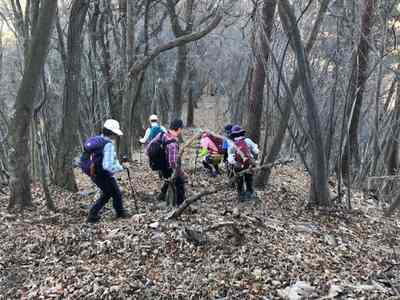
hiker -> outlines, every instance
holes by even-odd
[[[115,146],[115,141],[117,137],[123,135],[118,121],[111,119],[107,119],[104,124],[101,135],[95,136],[88,139],[84,145],[84,151],[81,157],[80,164],[82,171],[87,174],[96,185],[102,192],[100,197],[91,207],[86,221],[90,223],[95,223],[99,221],[100,217],[99,213],[109,200],[111,197],[113,200],[113,206],[116,212],[116,218],[128,218],[130,216],[123,206],[122,195],[114,175],[115,174],[124,170],[124,167],[118,162]]]
[[[235,173],[243,171],[251,167],[251,165],[257,158],[259,151],[258,146],[249,138],[245,138],[245,131],[238,125],[234,125],[231,130],[230,137],[233,142],[229,145],[228,152],[228,163],[232,166]],[[253,175],[249,173],[244,174],[246,175],[240,176],[237,180],[237,186],[239,197],[239,201],[244,201],[250,199],[256,199],[257,197],[253,187]],[[244,189],[244,182],[246,185],[246,192]]]
[[[179,206],[184,202],[185,198],[184,175],[180,165],[179,148],[179,138],[181,137],[183,129],[183,121],[179,119],[175,119],[171,123],[168,131],[159,133],[149,144],[147,147],[146,152],[149,157],[150,167],[154,170],[160,171],[161,176],[165,181],[161,189],[161,192],[158,197],[158,200],[165,201],[169,183],[169,181],[174,174],[173,182],[176,193],[176,205]]]
[[[146,144],[153,140],[158,134],[162,132],[166,132],[166,129],[162,126],[161,126],[159,121],[158,116],[153,114],[149,118],[150,126],[146,131],[144,137],[139,140],[141,144]]]
[[[219,169],[219,165],[223,158],[223,150],[222,146],[224,141],[220,138],[213,135],[210,133],[206,132],[202,134],[200,142],[200,149],[199,156],[203,159],[202,163],[205,168],[209,173],[211,177],[215,177],[221,174]]]

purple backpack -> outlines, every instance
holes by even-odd
[[[105,145],[110,142],[101,136],[95,136],[88,139],[84,144],[83,148],[84,150],[81,156],[80,161],[80,167],[83,172],[89,176],[93,177],[100,174],[105,172],[102,167],[103,154],[103,150]]]

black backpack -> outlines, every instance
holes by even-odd
[[[165,141],[164,136],[164,131],[157,136],[153,139],[153,140],[149,145],[147,149],[147,154],[149,158],[149,162],[150,168],[154,171],[159,171],[166,170],[169,168],[166,154],[166,145],[176,142],[172,140],[168,141]]]

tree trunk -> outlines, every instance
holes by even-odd
[[[186,45],[181,45],[183,46],[178,47],[177,52],[176,71],[175,69],[173,88],[172,95],[172,103],[173,105],[170,120],[177,118],[181,119],[182,115],[183,100],[182,93],[183,84],[186,72],[187,53],[187,49]]]
[[[301,75],[301,84],[307,112],[307,120],[309,128],[311,140],[308,141],[311,147],[312,154],[311,180],[310,203],[326,206],[330,206],[330,196],[328,186],[328,177],[327,166],[324,148],[324,142],[322,136],[322,129],[317,106],[314,96],[313,91],[310,67],[307,59],[306,54],[297,24],[293,10],[288,0],[280,0],[278,7],[281,20],[285,31],[288,36],[291,47],[295,53],[297,62],[297,67]]]
[[[172,91],[172,109],[170,117],[170,120],[177,118],[181,119],[182,117],[183,97],[182,93],[183,85],[187,69],[187,63],[188,49],[186,44],[181,44],[183,45],[178,46],[177,51],[176,70],[175,68],[174,81]],[[194,0],[190,0],[186,2],[184,20],[186,24],[184,29],[180,24],[178,17],[175,10],[175,5],[174,1],[170,0],[168,2],[168,8],[170,15],[171,24],[175,37],[178,38],[183,36],[192,32],[193,28],[194,16],[193,17]]]
[[[385,164],[387,172],[387,175],[395,175],[398,170],[399,170],[400,166],[400,144],[399,140],[400,136],[400,80],[396,83],[397,87],[396,95],[392,120],[392,129],[391,127],[392,134],[389,135],[389,140],[385,148]],[[400,63],[397,69],[400,70]]]
[[[194,66],[192,66],[190,71],[189,72],[188,85],[189,83],[188,96],[187,116],[187,120],[186,125],[188,127],[193,127],[194,125],[194,88],[196,78],[195,77],[195,71]]]
[[[53,22],[55,18],[57,6],[57,1],[51,0],[43,0],[40,10],[38,21],[28,53],[23,76],[17,95],[15,105],[15,113],[12,122],[12,142],[13,150],[10,156],[12,175],[10,183],[11,194],[9,204],[9,209],[14,208],[17,204],[22,209],[32,203],[32,197],[30,189],[31,180],[29,172],[30,158],[28,142],[29,142],[29,130],[32,117],[34,101],[37,90],[39,85],[40,75],[47,56]]]
[[[290,118],[292,111],[292,103],[287,96],[284,102],[284,106],[281,113],[281,118],[277,129],[276,134],[273,140],[272,145],[266,160],[267,163],[271,163],[275,161],[280,153],[289,123]],[[329,0],[324,0],[321,4],[316,20],[314,24],[313,29],[309,38],[305,49],[307,54],[308,55],[313,47],[316,40],[318,34],[322,25],[323,20],[329,4]],[[298,88],[300,84],[300,74],[297,68],[290,84],[291,95],[294,97],[296,95]],[[261,172],[257,181],[257,186],[265,186],[269,179],[271,173],[271,169],[266,169]],[[266,152],[266,149],[262,150]]]
[[[122,109],[122,117],[117,118],[120,119],[124,133],[124,137],[120,140],[120,147],[119,151],[120,155],[126,156],[129,159],[131,159],[131,143],[133,131],[132,124],[133,124],[132,120],[133,116],[132,111],[134,103],[135,93],[134,89],[135,85],[135,80],[131,80],[125,87],[123,98]],[[124,70],[126,77],[129,67],[130,69],[134,62],[135,48],[135,19],[136,15],[135,10],[135,3],[132,1],[127,1],[126,5],[127,9],[126,20],[127,18],[126,48],[125,52],[126,56],[125,59],[128,67]]]
[[[79,115],[79,110],[81,71],[82,41],[81,36],[89,4],[86,0],[75,0],[72,5],[69,22],[67,49],[66,76],[65,80],[63,106],[63,114],[62,125],[59,137],[56,158],[55,183],[60,186],[75,192],[77,188],[73,171],[73,160],[76,153],[76,147],[78,143]]]
[[[255,143],[260,143],[261,126],[264,98],[264,88],[266,76],[265,69],[268,59],[269,54],[265,43],[265,39],[270,40],[273,27],[276,4],[276,0],[265,0],[262,9],[262,20],[261,29],[258,30],[258,45],[255,45],[254,49],[255,55],[255,61],[256,59],[251,85],[248,105],[247,126],[247,130],[249,135]]]
[[[373,16],[376,4],[376,0],[365,0],[365,7],[361,22],[361,36],[357,51],[352,60],[352,73],[350,81],[349,103],[352,103],[348,107],[346,112],[350,125],[348,136],[342,159],[342,170],[346,170],[348,164],[352,164],[353,161],[358,166],[360,162],[359,148],[358,133],[358,129],[363,101],[363,97],[365,89],[365,85],[368,74],[368,64],[370,48],[369,47],[369,39],[374,20]],[[345,176],[351,174],[342,174]]]

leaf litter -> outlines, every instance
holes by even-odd
[[[71,193],[52,187],[52,195],[58,209],[57,214],[46,210],[43,192],[39,186],[33,186],[34,207],[21,214],[10,214],[6,211],[8,198],[0,195],[0,299],[309,299],[400,299],[399,222],[397,217],[385,218],[379,204],[360,193],[353,192],[353,208],[351,212],[340,209],[329,211],[305,209],[308,199],[309,179],[303,169],[294,165],[274,167],[268,188],[258,191],[259,201],[239,203],[234,188],[228,186],[217,194],[206,196],[190,206],[177,220],[166,220],[172,209],[155,199],[161,185],[158,175],[150,171],[142,155],[129,164],[139,208],[137,213],[125,173],[118,179],[123,191],[125,205],[134,215],[128,220],[115,220],[111,203],[107,204],[102,215],[101,223],[93,225],[85,223],[88,209],[98,195],[96,187],[77,170],[76,176],[80,189],[78,193]],[[184,167],[191,175],[186,189],[189,197],[209,189],[224,180],[208,178],[198,161],[196,171],[194,167],[195,151],[193,147],[185,153]]]
[[[381,209],[360,193],[354,193],[353,211],[338,210],[334,211],[305,210],[310,180],[302,169],[292,165],[276,167],[273,171],[270,184],[264,191],[258,191],[260,201],[239,203],[234,189],[229,187],[217,194],[204,197],[196,202],[176,220],[167,221],[165,217],[172,211],[156,199],[160,184],[157,174],[150,172],[145,162],[135,161],[130,164],[139,205],[139,212],[135,212],[126,176],[122,175],[119,180],[123,190],[125,204],[134,215],[128,220],[115,220],[111,203],[106,206],[101,223],[95,225],[85,224],[87,209],[97,196],[96,189],[88,179],[77,172],[80,191],[74,194],[52,187],[52,193],[58,209],[57,213],[49,212],[44,205],[44,194],[38,185],[33,187],[34,207],[22,214],[9,214],[6,209],[7,197],[0,198],[0,299],[294,299],[396,299],[400,295],[399,224],[397,217],[383,218]],[[196,178],[187,186],[189,196],[199,193],[223,180],[208,178],[198,166]],[[194,154],[189,151],[186,155],[192,159]]]

